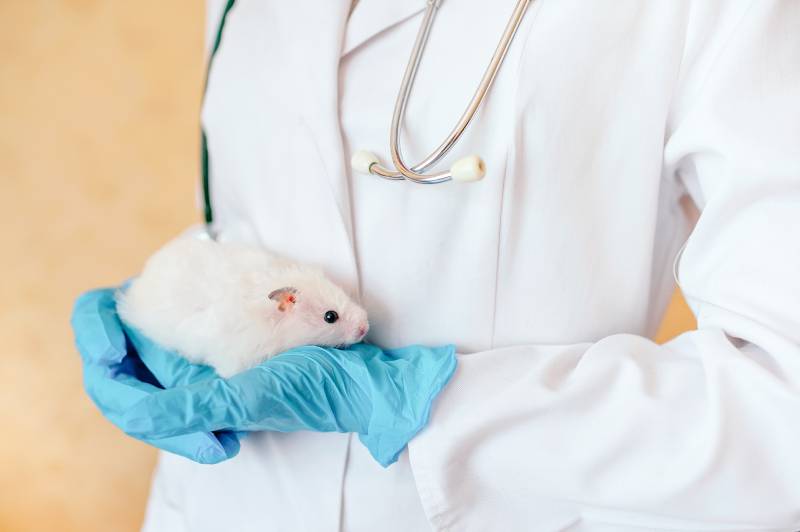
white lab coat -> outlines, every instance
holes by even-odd
[[[800,529],[800,2],[792,0],[601,1],[537,0],[530,6],[487,101],[450,160],[473,152],[484,156],[488,170],[484,181],[461,185],[415,186],[351,173],[348,157],[362,147],[386,156],[392,106],[422,12],[424,1],[361,0],[348,21],[350,0],[284,1],[240,0],[231,13],[213,69],[203,115],[211,151],[213,203],[222,237],[257,242],[300,260],[317,263],[362,298],[371,315],[371,341],[385,346],[456,343],[460,354],[456,375],[436,403],[429,425],[395,465],[383,471],[354,437],[337,434],[255,434],[245,439],[239,456],[221,465],[203,466],[164,453],[157,468],[145,526],[148,531],[516,531],[631,531],[635,530],[792,531]],[[411,98],[402,145],[413,164],[442,141],[473,92],[515,1],[447,0],[443,2]],[[660,346],[650,341],[673,288],[673,258],[689,236],[677,268],[684,293],[698,319],[698,329]]]

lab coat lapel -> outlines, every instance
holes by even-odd
[[[319,4],[307,1],[284,3],[279,10],[263,2],[243,3],[232,14],[216,68],[212,75],[209,96],[214,99],[214,75],[227,79],[252,79],[252,87],[227,84],[228,89],[239,92],[227,95],[219,110],[238,107],[241,114],[251,110],[251,115],[226,118],[224,112],[213,114],[212,119],[233,121],[218,128],[236,135],[244,123],[249,126],[242,134],[242,141],[252,145],[247,153],[258,164],[246,167],[247,197],[237,200],[245,203],[256,220],[256,239],[266,246],[299,261],[319,264],[334,280],[355,293],[358,285],[352,238],[347,169],[339,124],[338,73],[341,46],[351,4],[349,0],[340,0]],[[254,42],[265,50],[256,63],[251,52]],[[302,21],[303,39],[286,35],[297,30],[298,21]],[[258,32],[258,39],[252,39],[253,32]],[[235,216],[236,207],[231,207],[231,215]]]
[[[335,206],[335,224],[325,228],[325,233],[335,233],[345,237],[342,243],[349,249],[350,264],[346,267],[350,283],[355,281],[355,260],[352,251],[352,226],[347,177],[347,166],[339,124],[339,82],[338,78],[340,54],[351,3],[347,0],[332,3],[325,9],[303,9],[305,30],[315,38],[304,40],[297,53],[296,63],[298,67],[298,89],[304,91],[301,125],[308,133],[308,158],[297,162],[310,165],[306,171],[313,171],[313,160],[319,167],[320,179],[324,181]],[[325,215],[319,212],[320,217]]]
[[[425,0],[359,0],[350,16],[345,36],[341,55],[345,55],[376,35],[411,17],[424,10],[426,4]]]

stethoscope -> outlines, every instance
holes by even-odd
[[[482,103],[495,77],[527,8],[531,0],[518,0],[497,47],[476,91],[459,121],[442,144],[419,164],[409,167],[403,162],[399,145],[399,135],[409,97],[424,48],[427,42],[435,14],[442,0],[427,0],[427,8],[404,75],[395,105],[390,134],[390,149],[395,171],[390,170],[381,165],[375,155],[367,151],[359,151],[354,154],[351,161],[354,170],[362,173],[376,175],[393,180],[407,180],[423,184],[432,184],[450,181],[466,182],[480,180],[485,174],[486,169],[483,160],[475,154],[458,160],[448,171],[430,174],[422,173],[440,161],[452,148],[459,139]],[[206,229],[211,238],[216,237],[213,229],[214,213],[211,202],[210,181],[210,159],[206,135],[203,130],[201,137],[201,163],[202,191]],[[213,43],[207,68],[206,83],[210,69],[221,42],[228,15],[236,4],[236,0],[226,0]]]
[[[458,122],[444,141],[420,163],[409,167],[403,160],[399,143],[400,132],[405,115],[407,105],[423,52],[429,37],[434,18],[441,0],[427,0],[427,7],[405,71],[395,104],[390,131],[389,147],[392,161],[396,170],[390,170],[380,164],[378,157],[374,153],[364,150],[355,151],[350,162],[354,170],[361,173],[375,175],[392,180],[407,180],[422,184],[436,184],[449,181],[470,182],[482,179],[486,170],[484,161],[477,155],[471,155],[457,160],[449,170],[427,174],[423,172],[437,163],[449,152],[462,135],[482,103],[497,74],[530,1],[531,0],[518,0],[495,51],[475,93]]]

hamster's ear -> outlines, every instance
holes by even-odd
[[[296,295],[298,291],[295,287],[284,287],[273,291],[268,295],[269,299],[276,302],[278,311],[285,312],[291,310],[294,306],[297,300]]]

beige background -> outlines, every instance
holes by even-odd
[[[0,266],[0,378],[0,422],[0,531],[47,530],[72,531],[136,530],[141,521],[155,451],[126,437],[102,419],[82,392],[79,361],[68,325],[72,300],[85,288],[114,284],[136,272],[145,257],[167,238],[200,218],[195,203],[199,103],[203,74],[203,3],[199,0],[141,0],[134,2],[98,0],[0,0],[0,189],[0,224],[5,251]],[[693,320],[677,298],[658,338],[662,340],[693,326]]]

